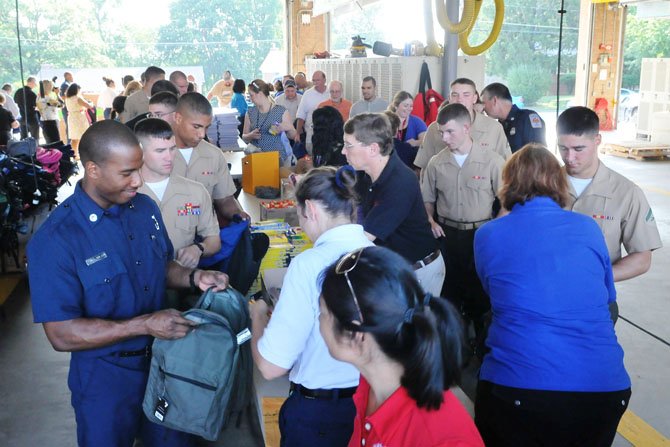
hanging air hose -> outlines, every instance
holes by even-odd
[[[454,25],[449,18],[444,0],[435,0],[435,4],[436,12],[439,24],[441,25],[443,29],[453,34],[461,34],[474,24],[476,18],[475,7],[475,0],[465,0],[461,20]]]
[[[494,0],[496,11],[491,32],[485,41],[479,45],[474,47],[471,46],[468,41],[470,34],[472,31],[482,5],[483,0],[475,0],[475,8],[474,19],[472,23],[465,32],[459,34],[459,45],[463,53],[472,56],[478,55],[489,49],[495,42],[499,36],[503,24],[504,12],[504,0]]]
[[[490,34],[486,40],[481,44],[475,47],[470,46],[468,42],[468,38],[475,25],[483,0],[464,0],[464,4],[461,19],[458,23],[453,24],[449,18],[444,0],[435,0],[436,14],[440,25],[445,31],[459,35],[459,45],[464,53],[472,56],[477,55],[482,53],[492,46],[499,36],[502,27],[504,15],[504,0],[494,0],[496,9],[496,12],[492,29]],[[426,33],[426,39],[427,43],[426,50],[426,55],[440,55],[442,50],[440,45],[436,41],[434,35],[432,15],[432,7],[431,0],[424,0],[424,18]]]

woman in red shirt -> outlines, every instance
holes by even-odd
[[[320,307],[320,329],[332,357],[353,364],[361,373],[360,385],[354,397],[357,414],[349,447],[391,447],[418,446],[422,447],[483,446],[483,442],[471,418],[457,399],[448,389],[459,380],[461,357],[461,324],[454,308],[443,299],[425,295],[411,268],[400,255],[381,247],[367,247],[347,254],[324,271]]]

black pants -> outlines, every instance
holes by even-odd
[[[631,394],[631,389],[612,392],[569,392],[530,390],[500,386],[487,381],[479,381],[475,403],[475,423],[487,447],[610,447],[615,436],[618,424],[628,405]]]
[[[60,136],[58,126],[58,122],[55,120],[46,120],[42,122],[42,128],[45,140],[47,144],[56,142],[60,140]]]
[[[39,141],[40,135],[39,131],[40,127],[38,122],[33,122],[29,121],[26,127],[25,121],[20,121],[21,139],[24,139],[28,137],[28,131],[30,131],[31,136],[37,141]]]
[[[475,268],[473,241],[476,230],[459,230],[442,225],[445,235],[441,248],[445,262],[446,272],[442,295],[447,298],[459,309],[466,320],[474,321],[475,329],[479,331],[483,325],[483,318],[490,309],[490,299],[483,289]]]

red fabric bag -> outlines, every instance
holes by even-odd
[[[444,100],[443,96],[433,89],[428,66],[426,62],[423,62],[421,69],[418,94],[414,98],[412,114],[420,118],[428,125],[435,121],[437,117],[439,107]]]

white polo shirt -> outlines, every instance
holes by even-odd
[[[258,344],[258,350],[264,359],[284,369],[290,369],[289,380],[310,389],[323,389],[357,387],[360,373],[350,364],[338,361],[331,357],[319,330],[319,304],[320,290],[318,279],[323,269],[335,262],[344,254],[359,248],[374,245],[366,237],[362,226],[354,224],[347,224],[328,230],[319,237],[312,248],[301,253],[291,262],[283,283],[280,296],[269,323]]]

